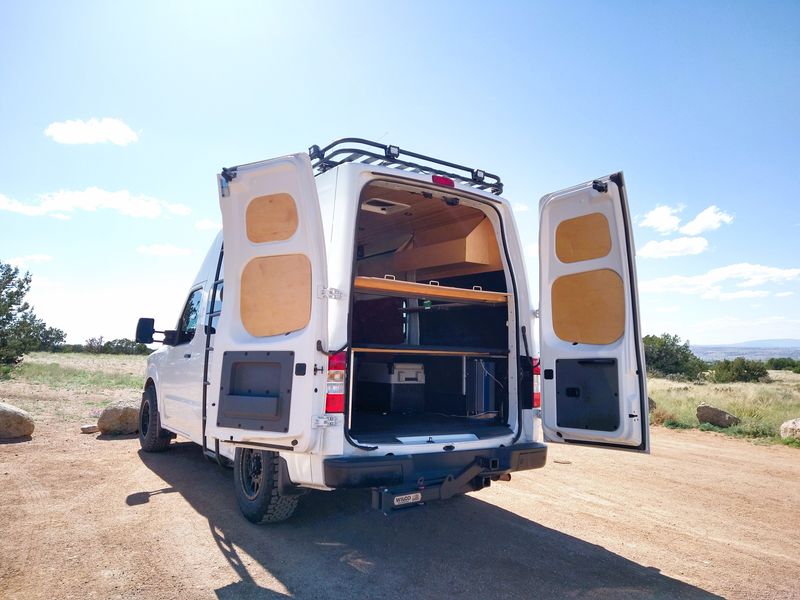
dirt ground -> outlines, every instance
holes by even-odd
[[[164,455],[142,454],[135,437],[113,438],[78,433],[80,418],[62,412],[40,411],[32,440],[0,444],[0,504],[3,513],[0,552],[0,597],[5,598],[423,598],[800,598],[800,450],[779,446],[761,446],[711,433],[653,429],[653,454],[647,455],[552,445],[546,468],[517,475],[482,492],[385,516],[369,509],[369,492],[311,493],[304,497],[292,522],[259,528],[240,517],[233,494],[231,472],[206,461],[193,443],[176,443]],[[22,395],[25,389],[6,386],[6,396]]]

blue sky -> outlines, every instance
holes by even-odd
[[[500,173],[513,204],[529,256],[529,277],[536,277],[537,203],[542,194],[621,169],[625,171],[635,225],[644,332],[677,334],[693,343],[722,343],[764,338],[800,338],[800,217],[795,186],[800,162],[800,4],[691,2],[613,3],[350,2],[5,2],[0,27],[0,255],[34,274],[31,298],[39,315],[77,342],[89,336],[132,337],[137,316],[154,316],[161,326],[171,326],[219,221],[215,176],[221,167],[300,151],[348,135],[372,138]]]

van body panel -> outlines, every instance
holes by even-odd
[[[540,200],[540,326],[543,428],[546,441],[600,445],[649,452],[648,411],[644,358],[641,341],[632,235],[624,182],[621,172],[545,196]]]

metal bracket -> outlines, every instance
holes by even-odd
[[[340,300],[343,296],[342,291],[336,288],[332,288],[318,287],[318,297],[323,299]]]

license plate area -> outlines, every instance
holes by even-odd
[[[422,498],[422,492],[414,492],[416,493],[402,494],[404,495],[395,496],[393,500],[393,505],[397,507],[421,502]]]

